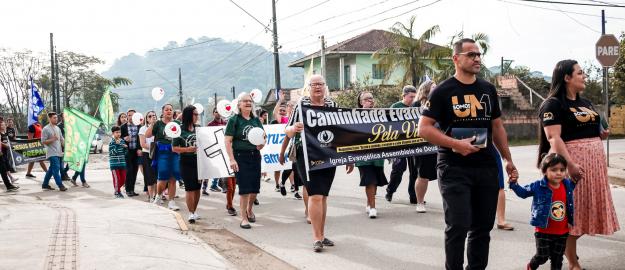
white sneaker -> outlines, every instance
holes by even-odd
[[[195,214],[191,213],[190,215],[189,213],[188,222],[192,224],[195,223]]]
[[[163,202],[160,196],[155,196],[152,202],[152,203],[158,205],[162,205],[163,203]]]
[[[196,213],[194,213],[195,219],[197,220],[201,219],[200,215],[199,215]]]
[[[179,209],[179,208],[175,203],[174,201],[169,201],[168,206],[169,209],[174,211],[178,211]]]
[[[370,208],[371,210],[370,206],[367,205],[366,208],[366,213],[369,214],[370,212]]]
[[[426,213],[425,203],[417,203],[416,208],[416,212],[419,213]]]
[[[376,208],[370,208],[369,213],[369,218],[373,219],[377,217],[377,212]]]

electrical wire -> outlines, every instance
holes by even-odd
[[[256,21],[263,26],[264,29],[269,32],[274,32],[271,30],[263,23],[242,7],[232,0],[228,0],[232,3]]]
[[[551,8],[535,6],[521,3],[513,2],[505,0],[498,0],[498,1],[507,3],[517,5],[528,7],[532,7],[533,8],[546,10],[563,12],[573,14],[586,16],[597,17],[601,17],[600,15],[578,12],[562,10],[555,9]],[[610,19],[621,20],[625,20],[625,18],[617,17],[612,17],[606,16],[606,18]]]
[[[312,6],[301,10],[292,14],[288,15],[283,18],[279,18],[275,21],[277,22],[281,22],[288,19],[296,16],[308,11],[324,4],[330,1],[331,0],[325,0]]]
[[[219,39],[221,38],[216,38],[212,39],[188,45],[176,47],[174,48],[153,50],[147,51],[152,53],[157,52],[165,52],[192,47],[199,45],[211,43],[215,41],[221,40]]]
[[[605,4],[593,4],[589,3],[569,2],[556,1],[538,0],[516,0],[518,1],[531,2],[544,3],[555,4],[574,5],[586,6],[605,7],[614,7],[625,8],[625,5]]]

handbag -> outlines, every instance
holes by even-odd
[[[295,143],[291,142],[289,149],[288,157],[290,161],[294,162],[296,159],[297,158],[296,154],[296,150]]]

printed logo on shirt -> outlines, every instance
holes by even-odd
[[[464,95],[464,103],[461,104],[458,99],[458,96],[452,96],[452,107],[454,112],[457,117],[464,118],[469,117],[474,118],[478,118],[478,110],[484,110],[484,117],[490,117],[491,110],[490,107],[490,96],[487,94],[483,94],[480,100],[477,99],[475,95],[471,94],[472,95]]]
[[[244,128],[242,133],[243,137],[242,139],[247,141],[248,139],[248,134],[250,130],[254,128],[254,126],[250,125],[246,125],[248,126],[244,126],[246,127]]]
[[[192,134],[188,136],[187,137],[185,140],[185,146],[187,147],[191,147],[196,145],[196,134]]]
[[[545,112],[543,115],[543,119],[541,120],[546,121],[553,120],[554,118],[554,116],[552,112]]]
[[[595,116],[598,116],[598,114],[592,110],[585,107],[581,107],[575,108],[571,107],[570,110],[578,121],[584,123],[590,121],[595,121]]]
[[[561,201],[553,201],[551,205],[551,209],[550,218],[554,220],[555,221],[563,221],[566,215],[565,204]]]

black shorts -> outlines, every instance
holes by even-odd
[[[308,171],[308,175],[311,179],[307,179],[307,176],[303,157],[304,157],[301,147],[298,147],[297,151],[297,155],[298,159],[296,161],[297,166],[296,170],[303,184],[306,188],[307,194],[310,196],[315,195],[319,195],[328,196],[335,176],[336,167],[334,167],[312,171]]]
[[[142,159],[142,171],[144,179],[145,184],[149,186],[150,185],[152,185],[156,184],[156,173],[154,169],[151,165],[152,161],[153,160],[149,158],[149,153],[145,152],[143,152]]]
[[[423,178],[428,179],[431,181],[437,179],[437,154],[428,155],[418,156],[412,157],[414,166],[413,171],[415,175],[413,179],[419,178]]]
[[[253,193],[257,194],[260,192],[261,164],[261,158],[260,151],[256,150],[234,150],[233,154],[236,162],[237,162],[239,171],[235,173],[236,181],[239,188],[239,195],[244,195]]]
[[[197,157],[193,156],[180,155],[180,165],[181,177],[183,180],[185,187],[185,191],[196,191],[201,189],[201,182],[198,178],[197,167]]]
[[[388,182],[384,173],[384,167],[379,167],[372,165],[366,165],[364,166],[359,166],[357,167],[359,171],[360,175],[360,186],[370,186],[368,185],[384,186],[388,184]]]

